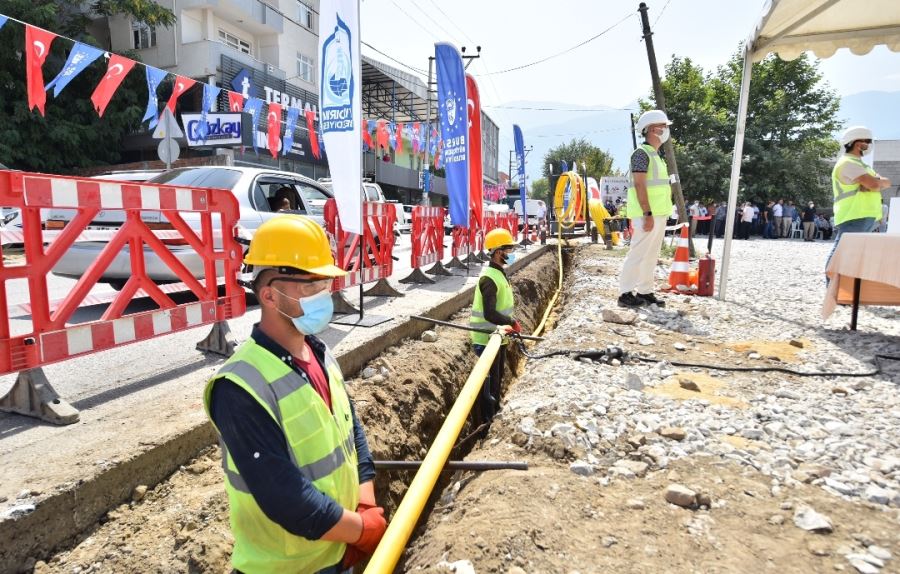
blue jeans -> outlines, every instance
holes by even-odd
[[[870,233],[874,231],[876,227],[876,222],[875,218],[864,218],[860,219],[850,220],[835,226],[835,237],[833,247],[826,262],[826,269],[837,247],[843,233]]]
[[[765,223],[763,231],[763,239],[775,238],[774,231],[774,224],[770,221]]]

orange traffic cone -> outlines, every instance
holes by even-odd
[[[690,270],[689,257],[689,245],[688,228],[686,225],[682,227],[680,239],[678,239],[676,251],[669,278],[669,286],[670,290],[683,291],[689,291],[691,287],[689,275]]]

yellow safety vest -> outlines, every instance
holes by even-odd
[[[869,218],[881,219],[882,215],[882,193],[873,191],[863,191],[859,183],[844,184],[839,177],[842,170],[847,164],[854,163],[865,169],[866,173],[874,177],[878,177],[877,173],[859,158],[850,154],[845,154],[837,162],[832,173],[832,179],[834,202],[833,208],[836,226],[848,221]]]
[[[214,381],[224,378],[238,385],[255,398],[283,430],[292,460],[301,472],[319,491],[335,500],[341,507],[353,510],[358,505],[359,487],[352,413],[339,365],[326,350],[324,371],[328,375],[333,414],[305,375],[301,374],[249,338],[206,385],[204,403],[208,416]],[[233,567],[246,574],[311,573],[338,564],[347,548],[344,543],[307,539],[288,532],[265,515],[250,492],[235,465],[220,434],[225,484],[230,506],[230,522],[235,542],[232,557]]]
[[[497,312],[506,317],[512,317],[514,309],[514,293],[504,273],[492,267],[485,267],[479,277],[489,277],[497,286],[497,295],[496,308]],[[473,304],[469,323],[471,327],[486,330],[494,330],[498,326],[485,320],[483,299],[480,290],[480,278],[478,287],[476,286]],[[487,345],[490,338],[489,334],[471,331],[470,337],[473,344],[482,345]]]
[[[657,150],[645,142],[633,152],[632,156],[640,150],[646,152],[650,160],[647,175],[647,190],[649,203],[653,216],[669,216],[672,211],[672,194],[667,167]],[[645,215],[639,202],[633,176],[629,168],[629,186],[627,194],[628,203],[626,209],[626,218],[639,218]]]

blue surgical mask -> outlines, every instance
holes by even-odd
[[[510,265],[515,262],[516,258],[516,254],[514,253],[510,253],[505,256],[505,263],[506,265]]]
[[[326,290],[318,294],[307,297],[296,298],[303,313],[300,317],[292,317],[280,311],[279,312],[289,318],[300,333],[304,335],[311,335],[320,333],[326,329],[333,316],[333,303],[330,292]],[[286,297],[291,298],[279,291],[278,292]]]

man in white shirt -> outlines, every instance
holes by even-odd
[[[773,206],[773,211],[775,222],[775,229],[774,238],[779,238],[783,237],[783,228],[784,216],[783,218],[784,212],[783,199],[779,199]]]
[[[739,239],[749,240],[750,236],[750,231],[754,214],[753,208],[749,202],[743,204],[743,207],[741,213],[741,217],[739,235]]]
[[[697,224],[698,224],[697,217],[699,217],[700,212],[699,201],[695,200],[688,208],[690,219],[690,234],[692,238],[696,234]]]

